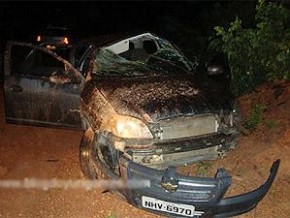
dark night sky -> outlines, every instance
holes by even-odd
[[[58,1],[35,1],[12,1],[0,2],[0,26],[1,30],[0,39],[0,49],[2,51],[7,40],[30,41],[35,41],[35,37],[45,29],[49,24],[57,26],[66,26],[71,32],[73,37],[77,39],[93,36],[123,32],[138,31],[150,31],[175,43],[184,50],[189,50],[193,48],[198,51],[205,49],[202,47],[198,48],[200,44],[194,37],[199,38],[207,38],[214,33],[213,26],[226,24],[234,20],[237,14],[241,15],[243,21],[251,17],[249,16],[255,7],[255,0],[240,1],[228,0],[206,0],[202,1],[194,0],[170,0],[148,1],[137,0],[133,1],[125,1],[121,0],[109,1],[92,0],[82,1],[79,0],[71,1],[62,0]]]
[[[66,1],[56,2],[46,2],[37,1],[33,2],[1,2],[0,6],[2,38],[7,38],[26,39],[38,31],[44,28],[49,24],[64,26],[68,26],[70,29],[74,30],[76,34],[87,35],[120,32],[135,30],[144,30],[159,31],[161,19],[169,19],[173,22],[184,23],[196,18],[199,14],[200,9],[208,6],[210,1],[205,2],[187,1],[148,1],[150,2],[142,1],[76,1],[70,2]]]

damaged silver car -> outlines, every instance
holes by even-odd
[[[262,186],[248,193],[232,197],[223,198],[231,184],[231,176],[223,169],[219,169],[214,178],[204,178],[181,175],[175,171],[177,166],[206,160],[212,160],[226,155],[227,151],[235,147],[238,132],[237,127],[238,116],[223,67],[218,65],[207,66],[208,72],[198,72],[198,61],[190,62],[178,48],[166,40],[148,32],[138,35],[122,37],[108,37],[80,45],[83,51],[76,64],[78,70],[74,69],[70,63],[57,56],[53,57],[62,64],[54,64],[53,69],[42,71],[31,64],[22,65],[20,70],[13,72],[11,63],[6,69],[5,94],[7,120],[42,125],[52,124],[58,126],[76,127],[81,125],[85,132],[80,147],[80,162],[84,174],[91,179],[97,179],[150,180],[150,187],[138,189],[128,189],[118,191],[133,205],[160,214],[172,217],[227,217],[244,213],[254,208],[267,192],[273,182],[279,167],[279,160],[274,162],[268,179]],[[27,103],[26,112],[19,109],[13,99],[18,94],[25,96],[32,103]],[[35,48],[31,53],[25,55],[25,60],[29,60],[29,56],[39,50]],[[54,56],[53,52],[48,52],[49,56]],[[34,55],[35,61],[40,55]],[[32,81],[36,76],[39,81]],[[7,58],[12,53],[8,51]]]
[[[173,165],[186,164],[203,160],[215,159],[224,155],[231,148],[235,147],[237,132],[237,127],[235,121],[236,113],[233,99],[226,83],[215,83],[213,79],[204,74],[196,72],[197,63],[192,63],[175,47],[165,40],[150,34],[141,34],[98,49],[95,55],[93,65],[89,74],[91,78],[85,85],[81,95],[81,113],[83,125],[86,129],[91,128],[95,135],[95,141],[102,159],[116,174],[120,174],[118,162],[121,154],[136,163],[158,169],[163,169]]]

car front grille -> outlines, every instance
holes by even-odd
[[[190,137],[200,136],[215,133],[217,132],[219,125],[218,121],[215,115],[211,114],[205,114],[203,115],[189,116],[181,117],[177,117],[161,120],[155,125],[152,128],[156,138],[161,139],[159,140],[176,139]]]

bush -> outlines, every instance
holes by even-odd
[[[290,16],[290,12],[281,4],[277,4],[273,2],[266,2],[263,0],[259,0],[256,6],[255,24],[253,28],[244,28],[242,25],[242,21],[237,17],[235,21],[231,23],[229,29],[219,26],[215,27],[216,36],[212,38],[210,46],[214,50],[225,53],[228,59],[229,65],[231,71],[233,92],[236,96],[250,92],[259,84],[267,80],[286,79],[290,79],[290,28],[285,25]]]
[[[269,129],[269,130],[274,129],[278,127],[279,123],[277,120],[271,120],[266,118],[264,114],[264,113],[267,109],[267,107],[263,104],[256,104],[251,110],[248,115],[247,117],[243,122],[243,126],[251,132],[254,132],[257,128],[259,125],[263,125]]]
[[[252,132],[256,129],[258,125],[262,124],[264,121],[264,119],[263,114],[266,109],[266,106],[262,104],[256,104],[252,109],[249,114],[247,118],[243,123],[243,126],[251,132]]]

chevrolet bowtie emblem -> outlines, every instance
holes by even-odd
[[[166,192],[175,192],[177,190],[178,186],[178,181],[176,173],[176,167],[172,166],[169,166],[165,171],[160,183],[163,188],[164,188]]]
[[[174,181],[163,181],[162,180],[161,185],[167,192],[174,192],[176,191],[178,187],[178,183]],[[175,183],[172,183],[173,182]]]

